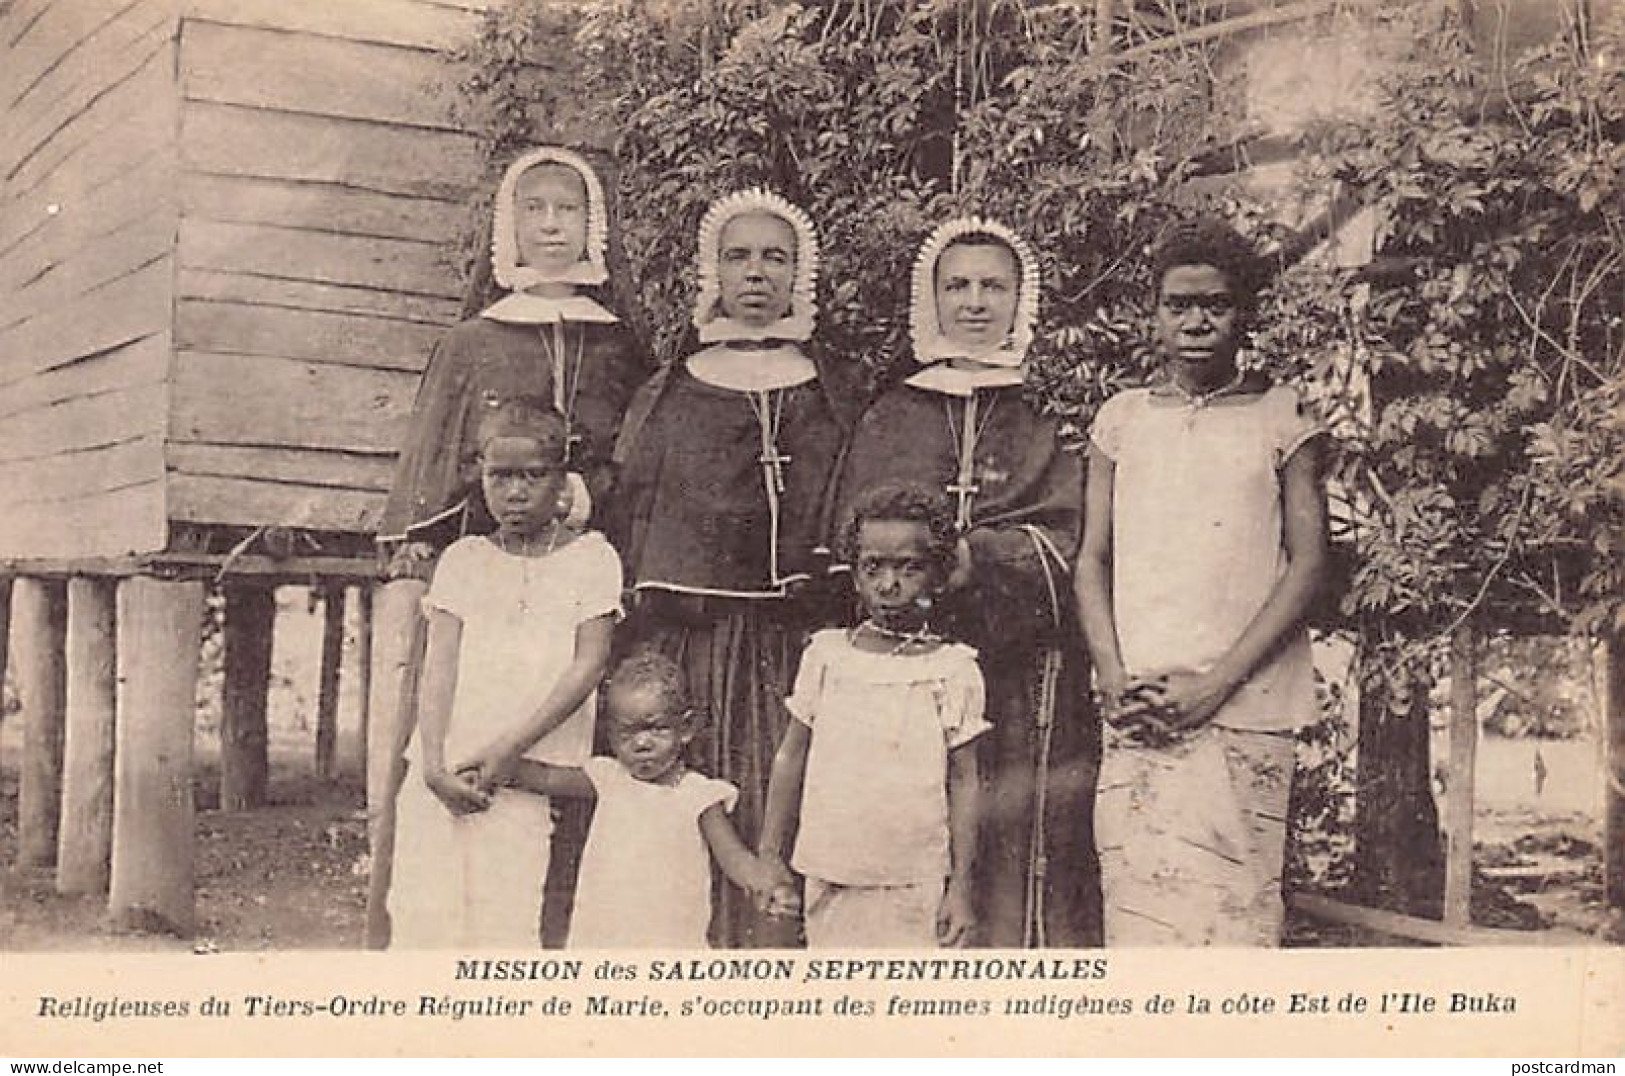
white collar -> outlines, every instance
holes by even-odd
[[[560,297],[542,296],[524,292],[516,292],[506,296],[482,311],[481,317],[508,324],[530,325],[566,322],[613,324],[619,320],[615,315],[587,296],[576,294]]]
[[[774,346],[765,348],[712,347],[690,356],[685,362],[688,372],[702,382],[716,387],[742,392],[760,392],[793,387],[816,379],[817,371],[813,361],[792,346]]]
[[[904,383],[923,390],[959,397],[969,397],[978,389],[1022,385],[1024,377],[1024,366],[981,365],[976,369],[966,369],[944,362],[930,366],[907,378]]]

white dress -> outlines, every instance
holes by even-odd
[[[894,886],[925,883],[940,886],[951,866],[947,788],[949,752],[986,731],[984,682],[972,647],[950,643],[925,654],[899,655],[865,652],[853,646],[845,630],[832,629],[815,633],[805,651],[793,696],[786,703],[791,715],[811,730],[793,867],[804,875],[847,886]]]
[[[615,758],[593,757],[583,768],[598,795],[592,823],[581,864],[569,943],[571,949],[705,949],[711,914],[711,855],[699,825],[699,816],[716,803],[731,812],[738,792],[730,783],[688,771],[673,786],[637,780]]]
[[[1133,676],[1176,669],[1205,671],[1224,655],[1254,619],[1289,566],[1284,540],[1281,474],[1289,458],[1321,429],[1302,409],[1295,391],[1276,385],[1261,395],[1219,398],[1203,406],[1138,388],[1115,395],[1098,412],[1092,431],[1092,442],[1114,463],[1112,544],[1114,621],[1125,668]],[[1313,670],[1307,630],[1297,630],[1234,692],[1213,720],[1218,726],[1259,731],[1291,731],[1313,718],[1314,710]]]
[[[593,531],[541,558],[508,555],[485,537],[464,537],[445,550],[423,603],[425,610],[449,612],[462,622],[455,694],[444,749],[445,764],[452,770],[499,735],[531,718],[572,662],[576,629],[581,623],[620,611],[621,574],[618,556],[601,535]],[[422,781],[421,743],[415,733],[407,752],[410,768],[398,802],[394,871],[389,899],[392,948],[538,947],[540,914],[552,826],[549,799],[520,791],[499,791],[486,812],[454,817]],[[567,720],[524,753],[527,758],[565,766],[581,765],[590,755],[596,700],[591,694]]]

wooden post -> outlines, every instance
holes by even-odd
[[[1607,750],[1605,774],[1605,815],[1604,866],[1606,900],[1612,908],[1625,910],[1625,631],[1616,630],[1605,647],[1603,715]]]
[[[59,838],[56,889],[65,894],[105,892],[108,883],[112,842],[116,687],[115,678],[115,607],[113,586],[105,579],[77,577],[68,582],[66,642],[66,734],[62,822]]]
[[[117,593],[117,630],[118,710],[115,753],[115,803],[109,908],[115,926],[188,933],[192,930],[194,914],[194,808],[192,772],[200,630],[204,607],[203,584],[193,581],[169,581],[140,576],[122,580]]]
[[[316,777],[329,780],[334,774],[337,734],[340,675],[343,653],[345,606],[345,590],[342,583],[330,582],[322,586],[323,608],[323,635],[319,679],[314,766]]]
[[[5,684],[10,648],[10,633],[13,580],[11,576],[0,576],[0,685]],[[0,724],[5,718],[2,706],[0,706]]]
[[[15,675],[23,711],[24,735],[18,806],[18,856],[22,866],[52,866],[56,861],[64,738],[64,688],[65,596],[60,582],[27,576],[16,579],[13,598],[13,643],[16,653]]]
[[[371,866],[364,945],[377,950],[388,946],[390,926],[387,909],[394,844],[395,799],[406,771],[404,751],[416,723],[417,678],[421,667],[425,632],[418,605],[428,586],[420,580],[398,579],[379,586],[376,596],[370,711],[373,716],[368,745],[367,798]]]
[[[357,642],[355,650],[355,677],[353,682],[359,686],[357,694],[358,718],[358,746],[361,773],[366,774],[369,745],[371,702],[373,621],[373,594],[370,584],[362,583],[356,587],[357,607]]]
[[[228,583],[225,588],[224,661],[220,762],[220,808],[225,811],[251,810],[265,804],[269,771],[267,709],[275,611],[274,589],[257,583]]]
[[[1470,924],[1473,853],[1476,757],[1478,735],[1477,702],[1478,634],[1472,626],[1464,624],[1456,629],[1451,640],[1448,785],[1446,791],[1446,816],[1444,822],[1446,861],[1443,919],[1448,924],[1462,926]]]

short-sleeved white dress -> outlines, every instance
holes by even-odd
[[[716,803],[731,812],[739,795],[733,784],[689,771],[671,786],[637,780],[616,758],[592,757],[583,769],[595,789],[597,801],[579,875],[569,946],[581,949],[704,949],[712,913],[710,852],[699,825],[700,816]]]
[[[590,532],[540,558],[509,555],[485,537],[463,537],[444,552],[423,604],[426,612],[440,610],[458,618],[462,625],[455,694],[444,751],[445,764],[452,769],[506,731],[531,718],[573,660],[576,628],[587,620],[619,613],[622,587],[619,557],[601,534]],[[486,812],[454,817],[423,783],[421,746],[416,732],[408,749],[409,771],[398,802],[395,859],[389,903],[392,948],[506,947],[536,948],[552,824],[548,798],[518,791],[499,791]],[[596,700],[591,694],[568,719],[524,753],[527,759],[578,767],[590,756]]]
[[[935,945],[935,915],[951,864],[947,785],[949,753],[991,728],[985,717],[985,687],[974,648],[952,643],[920,655],[873,653],[858,649],[844,630],[825,630],[814,634],[804,654],[793,696],[786,701],[793,718],[812,729],[792,866],[808,878],[804,915],[809,948],[917,946]]]

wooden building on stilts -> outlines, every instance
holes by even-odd
[[[462,287],[446,255],[483,166],[476,140],[447,118],[448,51],[474,37],[487,4],[473,0],[12,0],[0,3],[0,423],[0,565],[9,579],[10,661],[24,709],[18,852],[26,864],[55,867],[61,892],[107,892],[113,920],[187,932],[193,924],[193,727],[206,586],[217,582],[225,594],[221,804],[230,810],[263,803],[267,770],[266,699],[276,584],[311,584],[327,599],[317,759],[328,758],[346,589],[378,616],[373,668],[403,670],[392,614],[414,621],[414,596],[375,595],[373,534],[422,367],[441,328],[458,317]],[[393,715],[394,700],[383,677],[371,714]],[[390,733],[374,726],[375,754],[388,759]]]
[[[394,720],[412,689],[420,582],[379,583],[372,539],[421,370],[440,331],[460,316],[463,287],[446,255],[485,167],[476,137],[452,124],[443,88],[458,75],[449,54],[473,38],[493,0],[0,0],[0,615],[0,673],[8,660],[24,706],[17,851],[24,863],[54,867],[61,892],[107,894],[114,921],[188,932],[194,919],[193,766],[196,687],[206,588],[218,584],[225,597],[221,805],[255,807],[266,796],[266,700],[275,585],[314,584],[327,598],[317,740],[330,745],[344,594],[364,605],[361,676],[369,685],[368,797],[376,910],[391,841],[382,802],[404,739]],[[1466,625],[1455,644],[1450,771],[1465,779],[1447,814],[1443,923],[1322,900],[1303,905],[1314,915],[1392,936],[1449,944],[1507,942],[1506,934],[1472,929],[1475,639]],[[1090,0],[1102,64],[1124,69],[1155,53],[1205,41],[1311,30],[1260,46],[1292,53],[1331,47],[1315,22],[1359,12],[1361,0],[1227,0],[1204,25],[1178,27],[1155,0]],[[1615,909],[1625,904],[1625,643],[1616,632],[1607,653],[1607,898]],[[1334,201],[1300,222],[1301,256],[1330,239],[1371,256],[1359,207]],[[1264,137],[1213,151],[1206,179],[1227,183],[1238,170],[1267,174],[1293,152],[1290,139]],[[1539,25],[1560,9],[1615,10],[1624,0],[1495,0],[1482,6]],[[1426,721],[1403,740],[1372,738],[1368,754],[1400,760],[1426,794]],[[1258,101],[1272,116],[1312,102],[1311,88],[1289,82],[1262,88]],[[1357,35],[1333,59],[1358,69],[1368,50]],[[1319,65],[1333,91],[1338,64]]]

